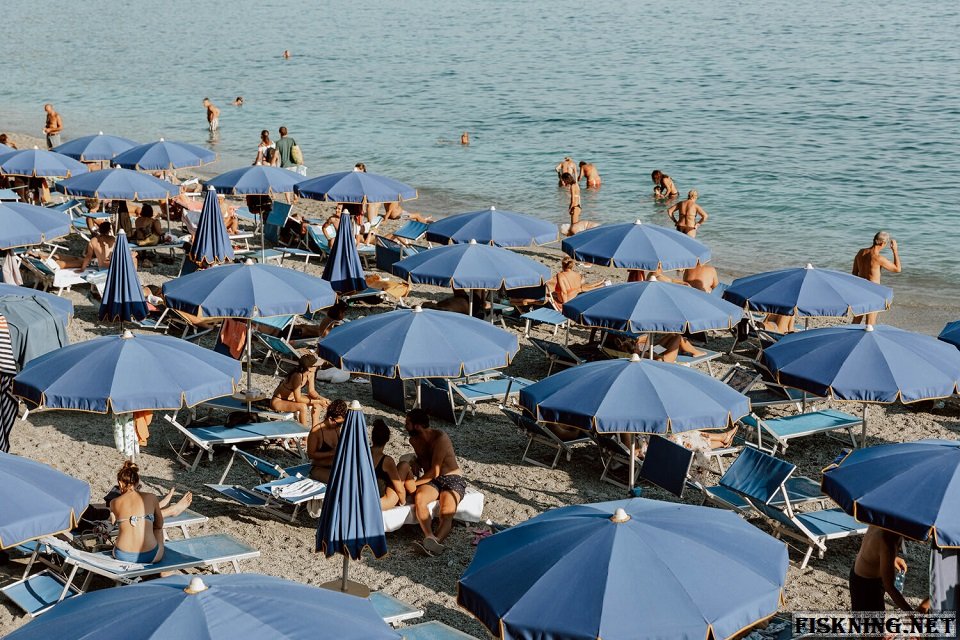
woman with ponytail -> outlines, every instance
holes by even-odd
[[[113,554],[116,559],[127,562],[145,564],[155,563],[161,560],[164,552],[163,541],[163,518],[158,498],[154,494],[140,491],[140,479],[138,466],[134,462],[126,461],[118,472],[117,479],[120,495],[109,503],[112,519],[119,524],[119,533],[115,543]]]

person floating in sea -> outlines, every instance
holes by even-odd
[[[470,141],[468,132],[464,131],[461,136],[460,139],[460,144],[466,146],[470,144]]]
[[[56,112],[52,104],[48,103],[43,106],[46,114],[45,124],[43,131],[46,137],[47,148],[51,149],[61,144],[62,120],[60,114]]]
[[[291,58],[291,54],[289,50],[284,50],[282,56],[285,59],[289,59]]]
[[[594,164],[583,161],[579,162],[579,171],[577,175],[577,183],[585,179],[587,188],[599,188],[601,185],[601,178],[599,173]]]
[[[217,131],[219,127],[219,121],[220,109],[211,102],[209,98],[203,98],[203,104],[206,109],[206,114],[209,130],[212,132]]]
[[[566,156],[560,164],[556,165],[555,169],[558,179],[558,186],[565,186],[563,180],[563,174],[567,173],[573,176],[577,176],[577,167],[573,160],[570,156]]]
[[[891,237],[887,231],[880,231],[875,234],[872,246],[859,250],[855,257],[851,274],[879,284],[881,279],[881,270],[885,269],[893,273],[901,273],[901,264],[897,241]],[[854,324],[860,323],[866,318],[866,324],[875,324],[878,316],[878,312],[872,312],[862,316],[856,316],[852,319]],[[880,253],[889,245],[893,258],[892,262]]]
[[[241,96],[237,96],[232,104],[237,107],[242,107],[244,104],[244,98]]]
[[[707,212],[697,204],[698,194],[698,190],[690,190],[688,193],[688,199],[674,204],[667,210],[667,214],[675,224],[676,230],[695,238],[697,230],[708,218]],[[674,212],[678,214],[674,218]]]
[[[655,199],[670,199],[678,196],[679,192],[672,179],[667,175],[658,170],[652,171],[652,178],[654,185],[653,192]]]

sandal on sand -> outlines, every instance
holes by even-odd
[[[430,555],[441,555],[446,549],[446,547],[434,538],[424,538],[422,545]]]
[[[493,535],[493,531],[488,527],[483,527],[485,528],[473,529],[470,531],[475,535],[471,543],[472,546],[477,546],[481,540],[492,535]]]

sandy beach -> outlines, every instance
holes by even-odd
[[[484,519],[510,526],[556,506],[624,498],[624,491],[599,481],[602,468],[595,445],[578,446],[571,461],[562,461],[554,471],[519,462],[525,440],[491,403],[458,426],[435,423],[450,434],[468,482],[486,495]],[[193,510],[210,517],[208,524],[193,533],[227,533],[260,549],[261,558],[242,564],[244,569],[317,585],[340,576],[340,558],[326,559],[314,552],[315,523],[304,514],[294,525],[226,501],[203,485],[217,482],[228,457],[224,452],[190,473],[176,461],[169,443],[179,444],[177,432],[157,416],[153,423],[150,443],[143,452],[141,470],[149,486],[159,492],[173,486],[178,492],[193,491]],[[437,558],[425,558],[410,547],[420,536],[415,525],[388,535],[389,554],[385,558],[352,564],[351,577],[425,610],[424,620],[439,620],[477,637],[485,637],[483,627],[455,604],[457,580],[474,555],[472,526],[456,525],[449,539],[447,553]],[[53,411],[34,413],[14,426],[11,452],[36,459],[90,483],[95,502],[113,486],[122,459],[115,449],[107,416]],[[842,609],[848,606],[847,575],[859,545],[858,537],[831,543],[825,559],[813,558],[804,573],[797,569],[802,554],[792,549],[784,609]],[[870,444],[911,441],[923,438],[956,439],[960,426],[960,401],[952,397],[929,412],[899,406],[870,406],[868,436]],[[401,415],[371,400],[369,384],[318,384],[323,396],[361,401],[369,424],[376,417],[385,418],[393,433],[386,450],[395,457],[407,451]],[[955,308],[900,303],[896,297],[892,310],[881,315],[881,322],[934,335],[957,313]],[[797,441],[785,455],[803,474],[819,480],[821,469],[832,461],[844,444],[822,435]],[[82,288],[65,294],[75,304],[75,317],[68,330],[73,343],[118,331],[116,326],[96,322],[97,308]],[[927,594],[927,552],[922,544],[909,544],[907,560],[911,564],[904,592],[914,604]],[[546,376],[547,363],[521,336],[521,349],[507,373],[534,379]],[[0,636],[29,621],[10,602],[0,597]],[[178,265],[158,264],[139,273],[144,284],[158,284],[175,276]],[[558,246],[518,250],[557,270],[561,254]],[[593,266],[583,270],[589,280],[625,281],[626,271]],[[278,382],[264,366],[255,367],[254,386],[271,391]],[[277,447],[265,448],[259,454],[286,467],[297,460]],[[439,298],[444,289],[416,285],[410,303]],[[17,561],[0,568],[0,587],[19,577],[24,565]],[[252,472],[237,465],[228,482],[246,485],[254,480]],[[386,311],[387,307],[351,307],[348,318]],[[717,376],[743,357],[726,355],[716,369]],[[731,341],[727,336],[711,339],[711,349],[726,350]],[[672,500],[666,493],[646,486],[643,496]],[[861,404],[831,403],[835,407],[859,415]],[[683,501],[699,505],[702,496],[688,489]],[[297,208],[319,212],[319,203],[301,200]],[[71,254],[83,249],[78,237],[68,238]],[[39,142],[24,136],[13,136],[22,148]],[[718,263],[722,281],[742,274],[728,272]],[[895,275],[884,280],[900,296]],[[570,342],[584,342],[583,332],[574,332]],[[548,337],[551,333],[539,326],[532,335]],[[307,271],[319,276],[321,269],[311,264]],[[211,347],[213,338],[207,335],[200,343]],[[300,270],[300,261],[286,264]],[[768,416],[787,413],[772,409]],[[385,223],[388,232],[398,225]],[[709,230],[702,239],[709,244]]]

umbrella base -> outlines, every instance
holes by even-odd
[[[343,579],[336,579],[319,585],[322,588],[347,594],[363,598],[369,597],[370,593],[369,587],[360,583],[350,580],[346,580],[346,589],[343,588]]]

